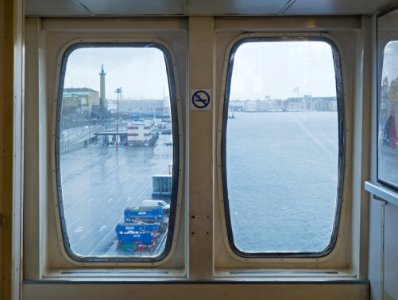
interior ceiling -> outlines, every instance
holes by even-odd
[[[259,16],[268,15],[359,15],[373,14],[391,6],[398,1],[394,0],[25,0],[26,15],[31,16],[56,17],[69,16],[128,16],[157,15],[208,16],[253,15]]]

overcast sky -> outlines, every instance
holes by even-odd
[[[392,80],[395,80],[398,76],[398,42],[396,41],[390,41],[386,46],[384,50],[384,55],[383,66],[381,82],[383,82],[383,78],[387,77],[390,84]]]
[[[80,48],[75,50],[69,55],[66,72],[64,87],[68,88],[73,87],[87,87],[99,91],[100,89],[100,77],[101,65],[103,65],[106,76],[106,97],[109,99],[116,99],[115,89],[122,87],[122,95],[123,99],[162,99],[164,94],[167,98],[169,93],[166,71],[165,59],[162,51],[156,48]]]
[[[267,96],[274,98],[286,98],[306,95],[319,96],[335,96],[335,78],[332,53],[331,47],[326,42],[289,41],[287,42],[253,42],[242,44],[236,52],[231,87],[231,99],[263,99]],[[111,48],[80,48],[75,50],[69,55],[65,80],[65,87],[88,87],[99,91],[100,80],[98,75],[103,63],[106,74],[106,98],[111,99],[116,99],[115,89],[122,87],[123,92],[122,99],[161,99],[169,94],[165,63],[162,51],[155,48]]]
[[[244,99],[250,98],[263,99],[267,96],[283,99],[293,97],[306,95],[319,96],[336,96],[335,76],[332,52],[330,45],[324,42],[309,41],[287,41],[285,42],[255,42],[242,44],[236,51],[231,87],[231,99],[237,98]]]

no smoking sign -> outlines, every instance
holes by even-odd
[[[192,90],[191,91],[191,110],[210,110],[211,108],[211,91],[208,89],[194,89]]]

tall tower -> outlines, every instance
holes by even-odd
[[[104,71],[103,65],[101,65],[101,72],[99,73],[100,77],[100,108],[103,113],[106,109],[106,100],[105,83],[105,77],[106,73]]]

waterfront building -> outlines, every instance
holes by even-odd
[[[240,100],[230,100],[229,105],[229,110],[232,111],[244,111],[245,109],[245,102]]]
[[[256,101],[251,100],[247,100],[245,103],[245,111],[248,112],[256,112],[257,110],[257,105]]]
[[[87,112],[91,113],[93,110],[93,106],[97,106],[100,104],[99,97],[99,92],[90,88],[82,87],[84,88],[65,88],[63,91],[63,108],[68,109],[66,110],[74,111],[82,113]]]
[[[135,121],[131,123],[128,123],[127,128],[127,145],[132,146],[152,146],[155,142],[157,138],[157,134],[155,130],[155,122],[152,120],[142,120],[138,121]]]
[[[124,100],[119,101],[119,112],[122,114],[127,114],[134,118],[151,117],[151,118],[155,117],[160,118],[170,118],[170,106],[166,106],[164,99],[148,99],[132,100],[128,100],[122,99]],[[116,101],[112,100],[109,100],[109,111],[116,111]]]

